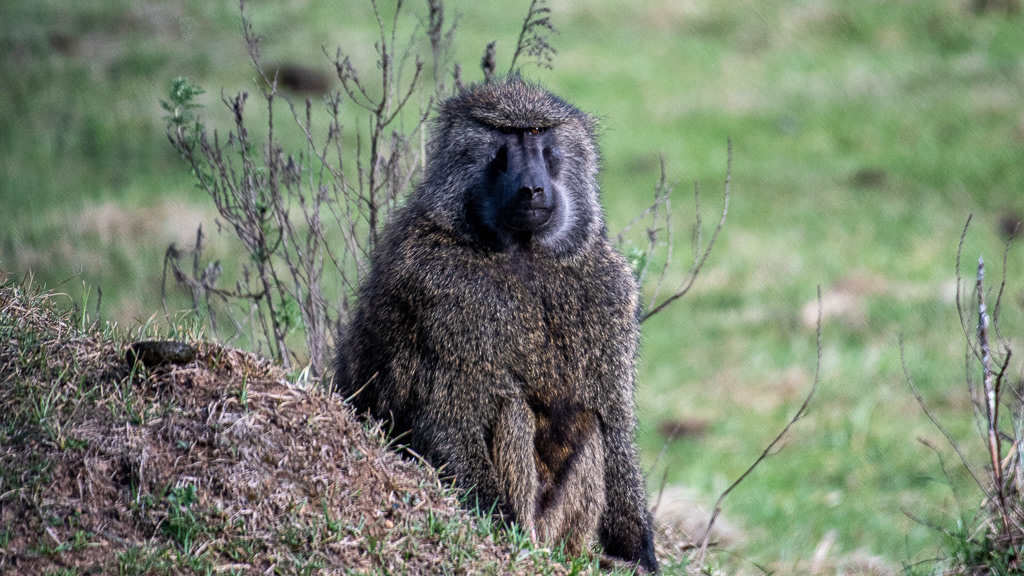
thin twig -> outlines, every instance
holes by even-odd
[[[700,548],[692,564],[698,570],[702,570],[710,541],[712,528],[721,511],[724,499],[756,469],[758,465],[772,455],[774,449],[787,435],[792,427],[807,414],[810,403],[817,389],[820,379],[822,356],[822,301],[821,286],[817,288],[818,315],[816,329],[816,339],[817,351],[815,372],[811,388],[800,407],[782,430],[768,445],[754,462],[731,484],[721,493],[716,503],[702,539]]]
[[[727,144],[727,165],[722,214],[719,222],[697,264],[692,267],[688,277],[680,286],[677,291],[641,317],[641,323],[658,313],[673,302],[688,293],[706,262],[725,223],[727,217],[730,194],[731,173],[732,165],[732,143],[730,138]]]
[[[999,330],[999,319],[1002,306],[1002,298],[1005,292],[1007,276],[1007,267],[1008,255],[1014,239],[1017,233],[1011,234],[1005,245],[1003,255],[1000,286],[997,295],[996,302],[992,310],[992,327],[996,335],[997,340],[1005,349],[1006,343]],[[1021,223],[1018,223],[1015,232],[1019,229]]]
[[[968,229],[974,214],[969,214],[962,231],[958,246],[955,266],[956,286],[956,295],[955,300],[962,330],[969,347],[973,355],[980,360],[980,353],[973,347],[973,339],[967,318],[964,313],[965,307],[963,300],[961,285],[962,278],[961,271],[961,260],[963,248]]]
[[[1000,392],[1001,382],[1010,358],[1010,354],[1006,355],[1002,368],[997,376],[992,367],[992,353],[989,340],[990,321],[985,301],[984,286],[985,267],[983,258],[979,258],[976,285],[978,301],[978,316],[977,341],[982,354],[981,358],[985,399],[988,447],[992,465],[992,473],[999,509],[1004,528],[1004,533],[1008,539],[1011,551],[1015,551],[1013,531],[1010,523],[1001,465],[1002,459],[1001,440],[998,428]]]
[[[985,488],[957,443],[949,432],[945,429],[928,408],[915,384],[909,372],[906,361],[903,336],[900,334],[899,341],[901,363],[905,378],[919,405],[929,419],[944,436],[957,453],[965,468],[984,493]]]

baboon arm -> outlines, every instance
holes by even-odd
[[[468,491],[467,504],[477,506],[484,512],[494,510],[502,514],[509,512],[501,493],[485,438],[485,429],[478,413],[468,408],[469,404],[463,404],[456,410],[427,409],[420,412],[413,426],[412,435],[414,448],[431,463],[440,467],[439,473],[444,477],[454,478],[457,486]]]
[[[536,503],[538,484],[534,450],[534,439],[536,431],[535,416],[522,397],[516,397],[505,401],[499,410],[497,419],[493,429],[491,450],[500,488],[505,495],[514,520],[529,533],[534,529]]]
[[[650,514],[647,508],[642,477],[633,440],[633,429],[603,424],[602,429],[605,451],[604,463],[605,467],[606,507],[599,523],[599,539],[606,553],[636,563],[650,574],[658,571],[658,565],[654,549]]]

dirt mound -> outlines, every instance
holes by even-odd
[[[199,354],[190,364],[147,369],[129,366],[125,358],[128,335],[81,329],[48,298],[9,284],[0,287],[0,573],[176,574],[181,573],[265,574],[369,572],[418,574],[536,572],[487,520],[463,512],[453,492],[445,490],[432,470],[386,449],[379,430],[367,429],[336,396],[290,384],[282,372],[254,355],[210,344],[195,344]],[[549,566],[543,572],[565,572]]]
[[[609,568],[628,575],[631,568],[592,553],[569,559],[561,551],[538,547],[518,529],[508,529],[460,507],[457,492],[442,484],[434,469],[390,449],[382,431],[359,421],[342,399],[313,385],[298,386],[280,369],[254,354],[209,343],[177,342],[166,355],[163,346],[127,353],[145,332],[91,326],[53,302],[58,298],[7,282],[0,271],[0,574],[107,574],[130,575],[208,574],[593,574]],[[665,566],[685,567],[689,548],[686,538],[670,523],[658,525],[657,546]]]

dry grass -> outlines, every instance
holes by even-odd
[[[124,358],[128,335],[83,328],[71,313],[59,310],[52,298],[0,280],[0,572],[27,574],[148,574],[467,573],[563,574],[596,571],[597,557],[566,560],[555,551],[534,549],[520,533],[496,529],[488,519],[462,511],[456,494],[442,486],[434,470],[387,449],[381,431],[361,424],[338,397],[291,383],[284,372],[250,353],[198,342],[199,355],[191,364],[147,369],[129,366]]]

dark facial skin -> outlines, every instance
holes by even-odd
[[[499,130],[500,138],[485,172],[482,185],[471,200],[469,208],[471,220],[501,244],[516,242],[528,242],[532,235],[543,232],[554,220],[561,201],[553,183],[558,177],[560,154],[550,129],[531,127],[527,128],[511,128]]]

